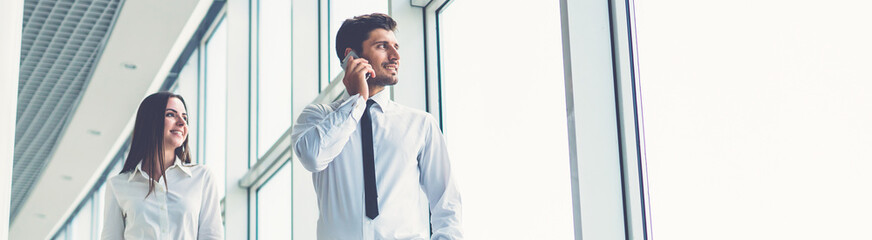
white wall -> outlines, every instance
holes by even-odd
[[[868,70],[872,63],[872,31],[868,26],[872,19],[868,12],[872,5],[869,1],[841,0],[824,2],[778,0],[742,1],[637,0],[639,54],[644,106],[654,234],[659,239],[851,239],[868,238],[872,212],[871,168],[872,124],[872,79]]]
[[[8,237],[9,213],[14,146],[19,70],[21,36],[23,16],[23,0],[10,0],[4,2],[5,7],[0,10],[0,32],[5,33],[0,36],[0,144],[0,180],[0,240]]]

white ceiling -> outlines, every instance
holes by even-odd
[[[19,131],[29,129],[46,136],[42,138],[29,137],[34,147],[26,148],[20,155],[44,160],[43,164],[27,162],[36,165],[25,173],[32,175],[33,180],[17,206],[17,212],[10,224],[10,239],[46,239],[67,219],[78,203],[89,191],[99,175],[116,153],[132,128],[132,120],[139,103],[146,95],[157,90],[209,8],[212,0],[125,0],[122,5],[118,0],[105,0],[107,8],[113,4],[120,6],[113,28],[94,27],[87,31],[88,36],[96,35],[103,31],[110,34],[101,55],[84,59],[62,57],[64,51],[92,50],[93,46],[72,46],[76,41],[71,40],[60,43],[60,50],[46,49],[60,54],[46,54],[41,57],[58,59],[37,59],[38,62],[53,61],[68,61],[66,71],[91,72],[77,65],[82,61],[96,61],[89,79],[82,81],[83,88],[64,83],[65,79],[50,77],[20,81],[19,102],[24,94],[34,94],[30,98],[36,105],[19,106],[19,124],[28,124],[46,120],[53,116],[62,120],[52,124],[16,128],[16,147],[19,143]],[[89,16],[91,8],[79,11],[66,9],[81,3],[101,2],[97,0],[71,0],[41,1],[37,4],[30,4],[30,9],[36,9],[47,2],[51,3],[49,14],[63,13],[68,15]],[[76,18],[65,15],[61,21],[46,21],[41,30],[58,30]],[[68,91],[81,91],[80,96],[72,98],[58,98]],[[52,69],[38,69],[38,63],[32,74],[52,74]],[[45,86],[50,91],[28,90],[29,85]],[[27,111],[36,111],[28,122],[20,119]],[[75,40],[75,34],[52,34]],[[22,70],[25,66],[25,49],[22,43]],[[27,38],[26,27],[21,41],[40,38]],[[136,65],[135,69],[124,68],[125,63]],[[57,139],[55,144],[50,144],[52,137]],[[22,133],[22,139],[30,135]],[[25,16],[25,27],[29,19]],[[20,154],[16,148],[16,159]]]
[[[108,37],[120,3],[112,0],[78,1],[45,1],[27,0],[24,4],[22,39],[20,59],[20,73],[18,94],[13,174],[10,215],[13,220],[42,171],[55,144],[91,73],[103,44]]]

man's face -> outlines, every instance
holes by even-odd
[[[395,85],[398,81],[398,77],[399,61],[400,57],[398,51],[399,46],[396,39],[395,34],[391,31],[379,28],[371,31],[369,34],[369,38],[362,43],[363,52],[362,57],[368,60],[372,67],[375,73],[375,77],[368,80],[367,84],[382,86]]]

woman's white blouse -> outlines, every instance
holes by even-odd
[[[223,239],[224,232],[221,216],[219,199],[215,177],[209,169],[202,165],[184,165],[177,159],[175,164],[166,170],[166,179],[168,187],[164,185],[163,177],[156,183],[154,191],[146,197],[149,187],[149,177],[141,169],[141,163],[134,171],[113,176],[106,183],[104,223],[101,239]]]

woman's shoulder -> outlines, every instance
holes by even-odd
[[[123,172],[116,174],[108,176],[107,180],[106,181],[106,185],[110,185],[109,186],[110,189],[120,185],[121,186],[126,186],[127,183],[130,182],[133,173],[132,171],[130,172]]]
[[[184,164],[184,167],[188,168],[190,171],[191,175],[201,177],[205,177],[213,175],[213,171],[209,166],[202,164]]]

